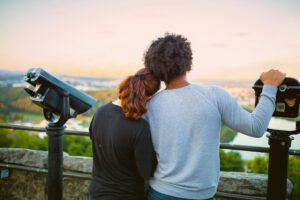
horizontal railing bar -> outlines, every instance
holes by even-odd
[[[267,153],[269,152],[269,148],[267,147],[260,147],[254,146],[238,145],[234,145],[225,143],[221,143],[220,146],[221,147],[224,149],[236,150],[240,150],[256,152]]]
[[[0,128],[4,128],[18,130],[32,131],[37,132],[46,132],[46,128],[40,127],[31,127],[22,125],[8,124],[0,124]],[[86,131],[69,130],[65,130],[64,132],[66,135],[70,135],[85,136],[89,136],[88,132]]]
[[[243,200],[263,200],[267,199],[263,197],[258,197],[245,195],[235,194],[231,193],[217,192],[215,196],[216,197],[221,197],[229,199],[238,200],[236,199]],[[14,164],[0,163],[0,167],[6,168],[13,169],[28,171],[38,173],[47,174],[48,172],[48,170],[47,169],[32,167],[26,166],[22,166]],[[89,180],[91,180],[91,174],[89,173],[68,172],[67,172],[63,172],[63,176],[65,177],[78,178]]]
[[[234,145],[225,143],[221,143],[220,146],[221,149],[235,150],[244,151],[256,152],[263,153],[269,153],[270,149],[267,147],[250,146],[244,145]],[[300,154],[300,150],[292,149],[289,150],[289,155],[294,155],[299,156]]]
[[[265,153],[269,153],[269,148],[267,147],[248,146],[244,145],[234,145],[225,143],[221,143],[220,146],[221,149],[235,150],[244,151],[256,152]],[[12,129],[17,130],[22,130],[38,132],[46,132],[46,129],[42,127],[30,127],[22,125],[6,124],[0,124],[0,128]],[[86,131],[66,130],[65,129],[65,134],[68,135],[87,136],[89,136],[89,133]],[[299,156],[300,154],[300,150],[292,149],[289,150],[289,155],[295,155]]]

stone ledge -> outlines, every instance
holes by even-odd
[[[5,163],[22,165],[23,166],[27,166],[39,168],[47,168],[48,156],[48,152],[46,151],[34,150],[18,148],[0,148],[0,162]],[[63,160],[63,166],[64,170],[68,170],[86,173],[91,173],[92,171],[92,158],[87,157],[75,156],[70,156],[66,153],[64,151]]]
[[[235,194],[252,196],[261,197],[265,197],[267,189],[267,175],[263,174],[257,174],[238,172],[220,172],[220,179],[218,187],[218,192],[231,193]],[[38,168],[47,169],[47,151],[39,151],[26,149],[16,148],[0,148],[0,163],[6,163]],[[64,170],[78,172],[86,174],[91,174],[92,170],[92,158],[75,156],[70,156],[66,153],[64,153]],[[291,194],[292,189],[293,187],[292,183],[288,179],[287,188],[287,194]],[[85,182],[86,187],[88,186],[88,182]],[[73,188],[78,188],[74,184]],[[85,187],[84,191],[88,191]]]
[[[266,196],[267,192],[267,186],[268,176],[265,174],[259,174],[240,172],[221,172],[220,177],[220,179],[218,187],[218,191],[229,193],[242,194],[240,195]],[[291,194],[293,186],[293,185],[290,180],[287,180],[287,194]]]

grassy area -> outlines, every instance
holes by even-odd
[[[37,114],[25,113],[23,118],[22,122],[26,122],[35,123],[33,124],[39,123],[44,119],[43,115],[39,114]]]

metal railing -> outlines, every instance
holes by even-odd
[[[267,147],[250,146],[242,145],[234,145],[222,143],[220,145],[221,150],[222,149],[233,150],[246,151],[264,153],[269,153],[270,149]],[[231,199],[248,200],[264,200],[267,198],[265,197],[259,197],[244,195],[235,194],[231,193],[217,192],[215,196],[215,197]],[[31,127],[22,125],[6,124],[0,124],[0,129],[6,129],[21,130],[25,131],[42,132],[46,132],[46,129],[42,127]],[[17,165],[0,163],[0,166],[10,168],[22,170],[31,171],[39,173],[46,173],[49,172],[45,169],[39,169],[30,167],[20,166]],[[83,173],[64,172],[64,176],[76,177],[77,178],[90,179],[91,176]],[[66,135],[85,136],[89,136],[89,135],[87,131],[65,130],[64,133]],[[300,155],[300,150],[292,149],[289,150],[289,155],[293,155],[298,156]]]
[[[246,151],[264,153],[269,153],[269,148],[267,147],[250,146],[244,145],[234,145],[225,143],[221,143],[220,146],[221,149],[233,150]],[[42,127],[32,127],[20,125],[6,124],[0,124],[0,128],[18,130],[30,131],[37,132],[46,132],[46,129]],[[65,135],[85,136],[89,136],[88,132],[86,131],[66,130],[64,132]],[[295,155],[299,156],[300,154],[300,150],[292,149],[289,150],[289,155]]]

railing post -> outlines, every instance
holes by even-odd
[[[46,127],[46,131],[48,136],[48,176],[47,183],[48,191],[47,189],[48,196],[48,200],[62,200],[63,198],[63,174],[62,176],[63,168],[63,138],[65,126],[59,127],[57,127],[49,125]]]
[[[287,181],[288,161],[288,155],[289,149],[291,145],[291,140],[293,139],[290,135],[283,134],[279,131],[272,130],[269,136],[269,143],[270,147],[269,160],[268,176],[267,199],[270,200],[286,200]]]
[[[63,139],[65,126],[64,125],[67,120],[68,120],[70,107],[69,95],[66,91],[62,93],[63,96],[61,104],[61,114],[59,119],[55,122],[50,122],[47,127],[46,128],[46,132],[48,136],[48,180],[47,178],[48,186],[48,200],[63,200]],[[52,113],[48,113],[46,109],[44,109],[44,114],[45,118],[51,121],[53,115]]]

